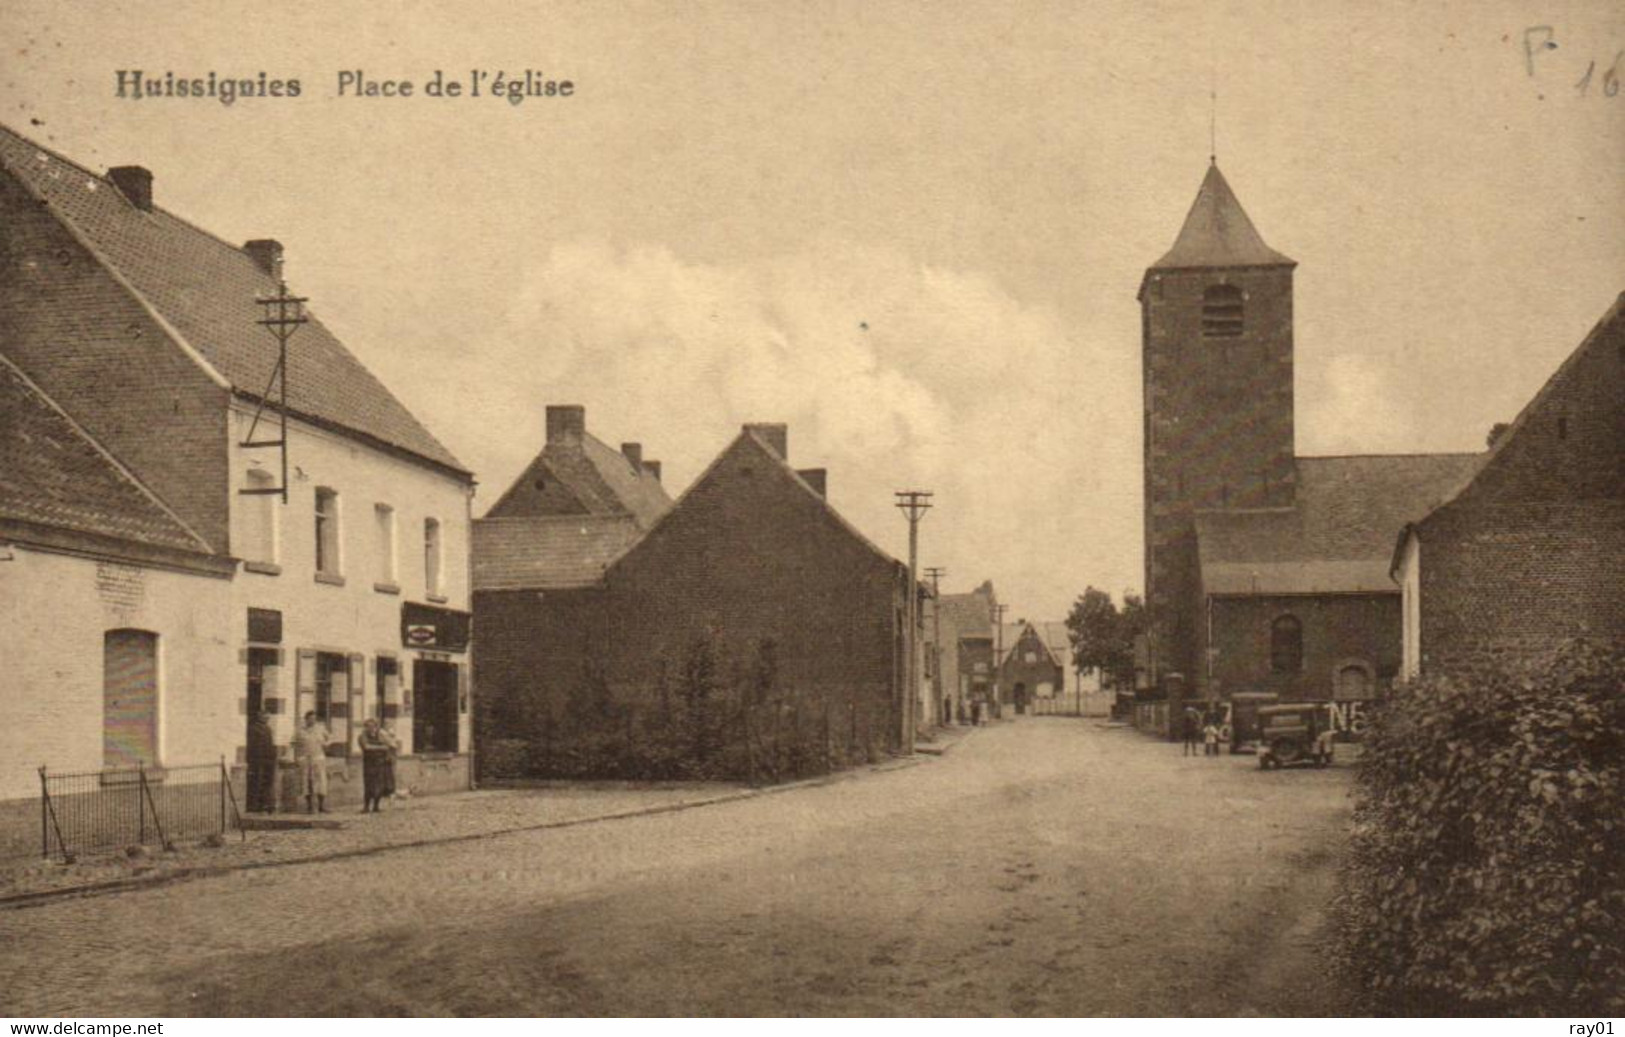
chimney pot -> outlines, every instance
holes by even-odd
[[[763,442],[782,460],[787,459],[787,425],[780,423],[750,423],[743,426],[744,431],[751,433]]]
[[[631,464],[635,470],[642,470],[642,444],[634,442],[623,442],[620,448],[623,455]]]
[[[641,463],[644,471],[651,475],[657,482],[661,481],[662,473],[662,463],[657,460],[646,460]]]
[[[827,468],[810,468],[797,471],[798,476],[821,496],[827,498]]]
[[[113,167],[108,170],[107,178],[131,204],[140,210],[150,212],[153,207],[152,182],[154,177],[149,170],[141,166],[130,165]]]
[[[256,239],[246,242],[242,247],[242,251],[246,253],[262,271],[276,278],[280,278],[283,265],[283,246],[279,241],[272,239]]]
[[[580,442],[585,430],[585,407],[580,405],[548,405],[546,409],[546,443],[570,441]]]

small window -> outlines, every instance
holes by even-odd
[[[1301,672],[1303,657],[1303,640],[1301,623],[1294,615],[1283,615],[1274,620],[1271,627],[1271,667],[1275,673],[1290,674]]]
[[[392,584],[397,582],[396,522],[394,507],[384,503],[376,503],[375,508],[376,536],[378,555],[378,578],[381,582]]]
[[[1557,435],[1559,439],[1567,439],[1568,425],[1566,416],[1557,418]]]
[[[315,554],[316,570],[322,574],[336,575],[340,573],[340,552],[338,494],[328,487],[318,487],[315,492]]]
[[[424,525],[424,540],[425,582],[427,594],[438,595],[442,593],[441,582],[441,563],[442,559],[441,526],[436,518],[426,518]]]
[[[1203,300],[1202,326],[1204,337],[1226,338],[1240,336],[1243,332],[1244,324],[1243,291],[1237,286],[1221,284],[1210,286],[1204,291]]]

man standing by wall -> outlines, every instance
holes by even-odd
[[[331,738],[329,730],[319,722],[315,711],[305,712],[302,727],[295,733],[293,745],[294,754],[301,767],[307,813],[327,811],[325,802],[328,789],[328,780],[326,758],[326,747]]]

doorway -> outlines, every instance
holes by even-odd
[[[414,661],[413,675],[414,681],[413,752],[454,753],[458,751],[459,704],[457,667],[453,663],[421,659]]]

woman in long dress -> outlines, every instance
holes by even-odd
[[[380,810],[382,799],[394,793],[394,758],[398,748],[398,743],[392,733],[381,727],[379,721],[369,717],[364,723],[363,730],[358,737],[358,745],[362,753],[363,770],[364,802],[363,812],[376,812]]]

